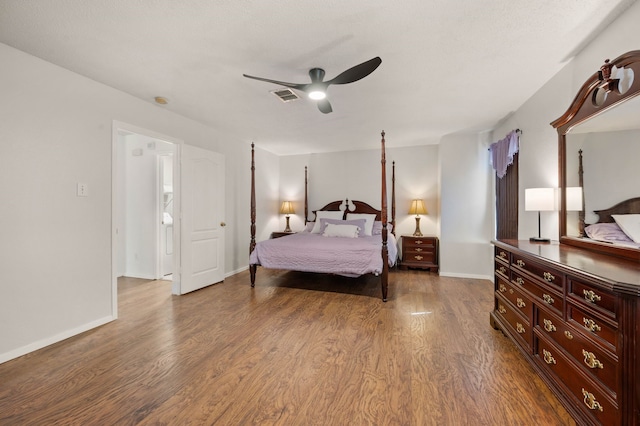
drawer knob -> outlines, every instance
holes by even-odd
[[[422,248],[418,247],[419,248],[415,248],[415,251],[420,252],[423,250]]]
[[[524,283],[524,279],[520,277],[517,277],[516,280],[517,283],[521,285],[525,284]]]
[[[551,282],[555,280],[555,278],[552,274],[548,272],[544,272],[543,275],[544,280]]]
[[[506,252],[502,251],[499,253],[499,257],[504,258],[508,257],[507,256]]]
[[[500,283],[499,287],[499,291],[501,292],[505,292],[506,290],[506,286],[504,284]]]
[[[417,255],[413,257],[415,258],[415,259],[419,261],[423,259],[423,256]]]
[[[416,240],[415,239],[414,244],[423,244],[423,241],[421,240]]]
[[[601,412],[603,411],[603,408],[600,403],[597,402],[594,395],[593,394],[588,392],[583,388],[582,387],[582,392],[584,397],[583,401],[588,408],[592,410],[597,410]]]
[[[574,339],[573,338],[573,336],[568,330],[564,332],[565,337],[570,340]]]
[[[516,262],[517,266],[522,267],[526,266],[525,265],[525,262],[523,260],[519,259]]]
[[[543,349],[543,357],[544,361],[548,364],[555,364],[557,363],[555,359],[550,352],[545,349]]]
[[[518,333],[522,334],[525,333],[526,329],[524,327],[521,323],[517,323],[516,325],[516,329]]]
[[[548,304],[553,306],[554,300],[551,296],[547,294],[543,294],[543,300]]]
[[[499,309],[498,309],[501,314],[505,314],[507,312],[506,308],[502,305],[499,305]]]
[[[526,303],[521,298],[517,298],[517,303],[516,303],[519,308],[523,308],[526,307]]]
[[[584,327],[593,332],[597,332],[601,331],[601,328],[594,320],[584,317],[583,318]]]
[[[503,274],[505,274],[507,270],[506,267],[502,266],[499,268],[499,272]]]
[[[587,350],[583,349],[582,353],[584,357],[584,363],[589,367],[593,369],[596,368],[603,369],[604,367],[602,363],[598,360],[597,359],[594,353],[586,351]]]
[[[543,320],[544,324],[544,329],[548,332],[554,332],[557,330],[555,326],[556,325],[553,325],[552,321],[548,319],[545,319]]]
[[[583,294],[586,301],[593,303],[595,303],[601,301],[601,296],[597,294],[593,291],[584,289],[586,290],[583,290]]]

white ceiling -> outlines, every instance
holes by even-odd
[[[437,143],[444,134],[489,129],[528,99],[579,50],[636,0],[371,0],[365,1],[239,0],[0,0],[0,42],[1,42],[152,103],[155,96],[164,96],[171,102],[163,107],[281,155],[378,148],[380,130],[386,130],[388,147]],[[242,73],[296,83],[309,82],[308,70],[317,66],[326,70],[326,80],[377,55],[383,59],[380,67],[366,78],[355,83],[330,87],[328,94],[334,113],[323,115],[309,98],[285,104],[269,92],[277,85],[243,78]]]

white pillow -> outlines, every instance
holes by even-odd
[[[369,214],[347,213],[347,220],[358,219],[366,219],[364,231],[364,236],[372,236],[372,230],[376,216],[375,214]]]
[[[326,225],[323,235],[325,237],[338,237],[357,238],[359,231],[359,227],[355,225],[338,225],[330,223]]]
[[[636,243],[640,244],[640,214],[627,214],[623,215],[611,215],[619,227]]]
[[[313,228],[311,233],[320,233],[321,225],[320,218],[331,219],[343,219],[343,211],[316,211],[316,220]]]

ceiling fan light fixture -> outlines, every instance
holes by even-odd
[[[321,90],[315,89],[308,93],[309,98],[315,100],[321,100],[326,98],[326,94],[325,92]]]

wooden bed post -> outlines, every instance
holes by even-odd
[[[383,129],[381,133],[382,138],[381,141],[381,210],[382,232],[382,271],[381,280],[382,296],[383,302],[387,302],[388,280],[389,267],[388,262],[388,248],[387,241],[388,237],[387,224],[387,204],[386,181],[386,166],[385,143],[385,133]]]
[[[583,152],[581,148],[578,152],[579,154],[579,168],[578,172],[579,176],[579,185],[581,192],[582,197],[582,202],[581,209],[578,214],[579,218],[579,234],[582,238],[586,236],[585,229],[585,208],[584,185],[584,180],[583,175],[584,177],[583,160]]]
[[[305,186],[304,207],[304,211],[305,217],[304,221],[305,225],[306,226],[308,219],[308,177],[307,166],[305,166]]]
[[[250,200],[251,208],[251,228],[250,226],[251,237],[249,251],[250,255],[254,250],[256,245],[256,241],[255,237],[256,233],[256,207],[255,184],[255,170],[254,147],[254,142],[251,145],[251,202]],[[250,271],[251,283],[251,287],[255,287],[255,279],[256,275],[257,265],[251,263],[249,267]]]
[[[392,164],[392,204],[391,215],[392,215],[391,219],[392,229],[391,233],[395,236],[396,228],[395,224],[396,208],[395,183],[395,161],[393,161]]]

